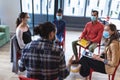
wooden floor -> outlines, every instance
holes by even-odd
[[[0,80],[18,80],[18,75],[15,74],[11,72],[12,70],[12,63],[10,61],[10,43],[7,43],[7,44],[0,48]],[[66,33],[66,48],[65,46],[66,50],[65,55],[66,59],[66,63],[67,62],[69,58],[73,55],[71,44],[71,42],[77,39],[78,39],[78,38],[81,33],[82,32],[68,31]],[[92,78],[92,80],[108,80],[108,76],[106,74],[102,74],[97,72],[94,72]],[[79,73],[72,73],[71,71],[70,75],[64,80],[81,80],[79,77]],[[115,79],[116,80],[120,80],[120,65],[117,71],[117,73]],[[97,53],[97,48],[96,51]]]

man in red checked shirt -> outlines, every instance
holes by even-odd
[[[104,25],[100,22],[98,20],[98,11],[94,10],[92,10],[91,17],[91,21],[86,24],[84,29],[79,39],[79,40],[73,41],[72,44],[73,52],[75,56],[76,60],[80,60],[78,58],[77,47],[78,43],[76,43],[81,39],[85,39],[89,41],[90,41],[90,43],[88,47],[86,48],[88,48],[90,52],[94,52],[94,50],[97,46],[97,44],[101,41],[102,35],[104,29]]]

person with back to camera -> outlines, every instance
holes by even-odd
[[[29,18],[30,18],[28,14],[29,13],[23,12],[22,11],[19,15],[19,16],[16,21],[16,36],[18,44],[21,50],[22,49],[23,49],[26,44],[30,42],[31,42],[31,33],[29,29],[29,25],[27,23]]]
[[[81,78],[84,78],[82,79],[87,80],[86,77],[89,76],[91,67],[94,71],[95,71],[107,74],[113,74],[114,71],[116,66],[117,66],[120,60],[120,56],[119,52],[120,54],[120,49],[119,36],[115,25],[113,24],[110,24],[106,25],[104,29],[103,36],[104,38],[108,39],[107,44],[104,51],[101,55],[97,55],[95,54],[91,57],[93,58],[89,58],[84,56],[79,60],[80,68],[79,66],[79,71]],[[103,54],[104,54],[104,57],[100,56]]]
[[[56,26],[57,30],[57,34],[56,35],[57,41],[61,43],[64,39],[65,37],[65,33],[64,33],[66,26],[66,24],[64,20],[62,19],[63,13],[62,9],[58,9],[57,13],[56,14],[56,18],[53,22]],[[64,44],[64,43],[63,42],[63,44]]]
[[[25,75],[29,78],[32,78],[40,80],[58,80],[59,76],[61,78],[66,78],[69,74],[69,69],[71,65],[71,62],[73,58],[72,56],[68,63],[68,66],[66,67],[65,57],[63,49],[59,47],[56,43],[54,43],[56,32],[56,30],[55,25],[50,22],[46,22],[42,24],[40,24],[36,27],[35,27],[34,31],[37,36],[38,33],[41,38],[40,38],[37,40],[32,41],[28,44],[25,47],[22,52],[22,56],[18,63],[19,63],[19,70],[22,71],[27,70],[27,75]]]
[[[73,41],[72,44],[73,52],[75,56],[76,61],[80,60],[78,59],[77,46],[78,44],[80,46],[77,42],[82,39],[84,39],[88,41],[89,41],[89,45],[87,47],[89,51],[93,53],[95,48],[96,48],[98,43],[100,43],[102,36],[103,31],[104,29],[104,25],[100,22],[98,20],[98,11],[94,10],[92,10],[91,17],[91,21],[86,24],[84,29],[79,39],[80,40]]]

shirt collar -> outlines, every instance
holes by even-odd
[[[43,42],[48,42],[53,43],[53,41],[43,38],[38,39]]]
[[[97,21],[94,23],[97,24],[99,22]],[[91,20],[91,24],[94,25],[92,21]]]

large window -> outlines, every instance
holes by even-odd
[[[84,16],[85,5],[85,1],[87,0],[64,0],[64,15],[67,16]]]
[[[55,0],[42,0],[42,14],[47,14],[47,10],[50,15],[54,15],[54,4]]]
[[[32,34],[33,32],[33,27],[34,27],[39,24],[47,21],[53,21],[54,17],[54,8],[55,0],[21,0],[22,2],[21,1],[22,4],[21,9],[22,7],[22,12],[26,12],[29,13],[30,17],[30,20],[28,24],[30,25],[30,29]]]
[[[22,0],[22,12],[25,12],[32,13],[32,0]]]
[[[63,10],[63,15],[64,15],[63,17],[67,23],[66,23],[68,26],[75,27],[77,26],[78,27],[86,25],[84,24],[83,25],[79,22],[82,18],[83,22],[82,23],[86,23],[85,21],[90,21],[91,12],[92,10],[96,10],[99,11],[99,18],[107,18],[105,17],[110,16],[110,18],[113,18],[120,19],[120,0],[19,0],[22,1],[22,11],[27,12],[29,13],[31,18],[31,22],[29,23],[31,31],[32,31],[34,26],[40,23],[42,23],[46,21],[50,21],[52,22],[56,16],[56,10],[57,12],[58,8],[62,8]]]
[[[120,9],[120,0],[112,0],[111,9],[110,10],[110,14],[109,14],[111,18],[118,18],[119,17]]]
[[[91,15],[91,11],[94,10],[98,10],[99,12],[99,17],[106,17],[108,12],[108,10],[109,0],[87,0],[87,6],[86,13],[86,17],[90,17]]]
[[[40,14],[41,13],[40,4],[41,4],[40,0],[34,0],[34,14]]]
[[[94,10],[98,10],[99,12],[99,17],[106,17],[108,15],[109,5],[109,1],[111,0],[64,0],[64,15],[67,16],[81,16],[82,18],[82,16],[86,17],[90,17],[91,15],[91,11]]]

